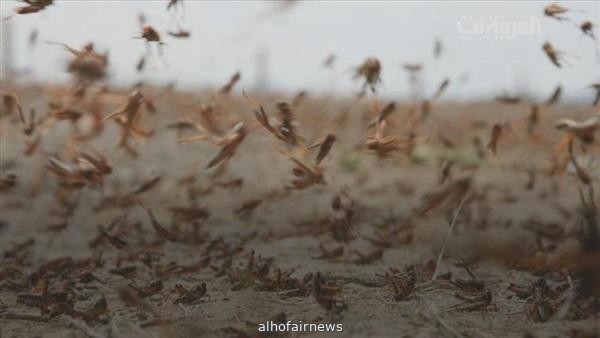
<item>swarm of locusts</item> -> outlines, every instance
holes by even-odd
[[[444,103],[444,94],[460,89],[453,77],[438,78],[431,91],[407,101],[383,96],[379,90],[385,76],[399,76],[408,71],[410,86],[417,86],[428,62],[412,62],[384,69],[378,57],[367,57],[344,80],[354,84],[359,94],[341,99],[303,90],[294,95],[261,93],[246,89],[244,70],[224,74],[222,85],[201,92],[177,91],[174,84],[161,87],[138,83],[130,87],[111,86],[109,54],[91,43],[76,48],[61,42],[47,42],[63,47],[68,58],[64,69],[73,79],[65,85],[2,84],[0,106],[0,197],[0,335],[33,336],[57,329],[58,336],[84,334],[91,337],[204,335],[230,337],[260,337],[258,322],[286,323],[288,319],[319,323],[340,322],[361,337],[382,335],[375,331],[362,331],[375,316],[395,328],[432,326],[416,335],[480,336],[479,327],[491,332],[499,325],[529,338],[534,322],[538,331],[576,321],[580,324],[561,333],[579,337],[594,335],[593,325],[600,313],[600,219],[598,185],[600,178],[600,83],[581,85],[587,101],[573,106],[562,102],[563,84],[539,99],[508,91],[475,108],[492,114],[469,111],[471,105]],[[170,21],[167,34],[139,15],[140,30],[134,38],[145,40],[146,52],[134,67],[142,73],[155,45],[162,56],[169,39],[193,38],[181,25],[188,14],[182,0],[164,1]],[[539,12],[558,25],[572,20],[577,11],[552,3]],[[541,47],[556,72],[565,72],[566,54],[547,41]],[[26,0],[10,17],[43,11],[55,2]],[[344,55],[328,54],[321,66],[331,72]],[[439,38],[433,44],[434,63],[443,59],[446,49]],[[593,21],[583,21],[580,30],[595,40]],[[216,319],[199,328],[189,323],[206,316]],[[466,320],[483,325],[470,328],[455,323]],[[493,322],[499,317],[511,325]],[[510,114],[496,113],[505,108]]]

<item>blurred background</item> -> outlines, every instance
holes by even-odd
[[[300,91],[354,94],[360,90],[360,82],[352,79],[353,69],[370,56],[380,58],[383,67],[381,95],[401,99],[432,94],[443,79],[449,78],[451,83],[444,98],[450,100],[486,100],[503,93],[546,98],[558,84],[562,84],[565,101],[588,103],[593,91],[587,86],[600,80],[600,57],[598,41],[584,35],[577,26],[586,19],[598,24],[600,20],[600,1],[569,1],[560,4],[572,10],[566,14],[572,21],[560,21],[543,16],[543,8],[551,2],[529,1],[481,2],[309,1],[186,1],[176,10],[166,11],[168,1],[58,1],[40,13],[14,16],[2,23],[2,76],[11,74],[21,81],[67,82],[66,64],[70,56],[61,46],[44,43],[48,41],[62,42],[78,48],[91,41],[99,52],[109,51],[110,83],[123,86],[142,81],[159,85],[174,83],[179,89],[195,89],[223,85],[236,70],[242,73],[241,87],[249,89],[294,92]],[[140,35],[140,15],[161,33],[164,54],[162,59],[155,54],[143,72],[136,71],[136,65],[147,50],[143,40],[133,38]],[[540,46],[548,40],[558,50],[564,52],[566,63],[560,70],[548,60]],[[401,66],[406,63],[423,65],[418,87],[409,86],[409,73]],[[1,5],[2,17],[10,15],[21,2],[2,0]],[[190,38],[178,39],[167,34],[181,29],[190,32]],[[331,55],[336,55],[332,67],[326,69],[322,63]],[[437,40],[439,56],[434,55]]]

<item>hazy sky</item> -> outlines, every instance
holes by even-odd
[[[359,91],[360,84],[352,80],[352,68],[370,56],[379,57],[383,67],[382,94],[400,96],[408,94],[407,75],[400,65],[405,62],[423,62],[424,89],[430,95],[445,76],[452,80],[446,98],[490,97],[504,90],[527,90],[545,99],[557,84],[563,84],[565,95],[572,98],[591,97],[593,92],[585,87],[600,80],[600,46],[579,31],[578,26],[583,20],[591,20],[600,26],[600,1],[570,1],[560,3],[574,11],[567,14],[574,22],[554,20],[543,16],[543,8],[551,2],[491,2],[309,1],[297,3],[286,11],[276,12],[278,3],[266,1],[184,1],[184,18],[181,25],[192,34],[189,40],[178,40],[166,35],[172,17],[166,10],[167,0],[139,1],[95,1],[55,0],[55,5],[40,13],[15,16],[10,21],[13,38],[11,50],[16,68],[29,71],[30,77],[51,81],[66,81],[65,64],[70,56],[61,48],[43,41],[59,41],[78,47],[91,40],[99,51],[110,51],[110,79],[119,84],[129,84],[141,80],[159,83],[175,81],[179,87],[222,85],[237,70],[242,71],[242,85],[250,89],[255,83],[257,53],[262,49],[268,54],[268,71],[271,87],[292,91],[303,89],[310,91],[334,89],[350,93]],[[146,49],[143,41],[131,38],[139,33],[138,16],[143,11],[148,22],[160,31],[166,44],[164,51],[167,66],[156,62],[142,74],[135,72],[135,64]],[[540,47],[549,40],[557,50],[565,51],[569,64],[558,70],[546,57]],[[320,64],[332,52],[338,57],[333,71],[324,70]],[[2,17],[8,15],[19,3],[15,1],[1,0]],[[438,61],[433,58],[433,47],[436,37],[443,42],[443,55]],[[26,45],[33,28],[39,31],[38,43],[32,50]],[[600,39],[600,28],[594,32]]]

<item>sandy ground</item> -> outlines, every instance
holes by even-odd
[[[591,107],[543,107],[537,137],[529,138],[523,126],[529,108],[527,104],[509,105],[490,103],[436,105],[428,120],[415,129],[418,136],[424,136],[411,155],[401,151],[384,160],[360,147],[368,131],[363,127],[372,116],[367,100],[310,98],[295,107],[298,131],[310,144],[328,132],[339,136],[329,156],[322,162],[327,184],[285,192],[293,177],[293,164],[282,152],[287,148],[254,123],[249,105],[239,98],[215,100],[223,108],[216,118],[224,131],[240,120],[247,121],[251,131],[223,170],[203,168],[219,147],[205,142],[177,144],[177,133],[165,126],[180,117],[198,118],[193,108],[208,100],[208,94],[173,93],[150,87],[142,92],[156,101],[157,113],[147,113],[141,125],[156,131],[153,137],[134,143],[139,155],[136,159],[117,147],[118,127],[109,120],[102,134],[89,142],[69,143],[70,122],[58,122],[43,131],[41,147],[29,158],[22,154],[26,140],[13,117],[1,117],[1,146],[2,178],[11,173],[18,176],[17,185],[1,194],[0,336],[7,337],[230,337],[259,336],[258,325],[274,318],[307,323],[343,323],[342,333],[288,333],[284,336],[411,337],[456,336],[481,337],[594,337],[600,333],[598,295],[572,301],[580,271],[575,263],[553,268],[545,264],[524,266],[520,260],[485,258],[482,248],[499,247],[507,258],[538,258],[547,263],[567,253],[581,253],[576,236],[580,226],[578,182],[574,175],[550,176],[544,174],[552,149],[562,136],[551,128],[552,121],[560,115],[589,116]],[[66,215],[59,201],[58,179],[43,168],[51,155],[67,161],[72,150],[92,149],[105,155],[114,167],[102,188],[87,186],[66,195],[73,204],[72,213]],[[442,259],[436,281],[431,281],[436,258],[461,198],[456,196],[420,216],[428,193],[439,191],[470,176],[470,190]],[[89,320],[66,310],[53,316],[21,301],[24,295],[44,297],[62,291],[80,314],[106,299],[106,309]],[[500,139],[497,156],[487,150],[484,158],[478,158],[471,139],[478,135],[485,147],[493,122],[512,121],[517,128]],[[407,136],[406,122],[415,112],[413,106],[404,103],[390,117],[389,135]],[[315,290],[317,272],[339,291],[332,296],[335,310],[326,310]],[[23,90],[23,102],[43,113],[45,102],[57,88]],[[170,207],[202,207],[210,216],[187,222],[175,218]],[[176,284],[189,290],[205,282],[206,292],[192,304],[180,304]],[[528,292],[536,293],[532,284],[542,278],[557,297],[518,296],[513,284]],[[402,285],[412,264],[415,280],[405,296],[396,298],[387,271]],[[173,242],[158,235],[141,204],[152,210],[162,227],[180,232]],[[306,275],[305,293],[296,297],[289,292],[300,289],[277,280],[277,271],[291,271],[291,279],[300,284]],[[348,209],[354,213],[346,227],[347,241],[333,235],[334,224]],[[99,226],[127,242],[119,249],[105,237],[93,246],[89,243],[99,237]],[[536,243],[535,226],[560,228],[559,234]],[[162,178],[154,187],[125,201],[124,197],[152,177]],[[455,161],[448,182],[439,184],[441,162],[449,157]],[[252,212],[240,215],[233,212],[252,199],[263,200]],[[142,296],[134,292],[160,279],[163,288]],[[320,259],[320,243],[328,250],[343,248],[339,257]],[[120,276],[110,270],[135,266],[135,275]],[[261,97],[271,115],[276,116],[272,97]],[[331,208],[334,196],[342,196],[342,211]],[[548,316],[535,317],[542,304],[548,304]],[[48,267],[43,264],[63,257],[63,266]],[[36,320],[17,319],[15,315],[32,315]],[[115,105],[108,104],[101,110],[105,116]],[[305,162],[313,162],[314,152],[306,156]],[[453,145],[442,145],[441,138],[451,140]],[[376,253],[361,264],[361,256]],[[385,245],[372,241],[379,234]],[[32,239],[21,251],[14,248]],[[481,298],[489,292],[491,299],[482,303]],[[99,207],[102,200],[116,203]],[[180,268],[196,264],[189,272]],[[178,184],[182,177],[195,178]],[[269,271],[259,272],[262,263]]]

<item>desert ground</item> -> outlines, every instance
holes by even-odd
[[[93,43],[78,47],[51,40],[45,47],[62,49],[69,60],[63,69],[71,76],[67,83],[34,81],[18,72],[2,78],[0,111],[0,337],[350,337],[598,337],[600,333],[600,146],[600,84],[583,84],[577,100],[561,98],[561,85],[544,97],[511,92],[474,100],[453,100],[444,94],[456,82],[446,79],[435,85],[436,91],[418,96],[393,97],[382,90],[382,65],[376,56],[367,58],[340,81],[354,82],[356,91],[340,92],[261,90],[244,85],[244,73],[225,74],[222,86],[193,89],[141,81],[133,86],[110,82],[110,55],[96,50]],[[163,34],[140,17],[142,28],[134,43],[148,53],[137,62],[137,71],[144,72],[146,58],[160,59]],[[342,324],[342,332],[262,332],[259,327],[266,323]],[[53,0],[23,1],[5,21],[46,12]],[[535,48],[541,61],[562,67],[563,55],[548,44]],[[540,13],[565,26],[564,7],[540,4]],[[417,79],[422,65],[405,64],[403,69]],[[189,39],[184,30],[169,33],[172,39]],[[318,70],[324,71],[336,60],[332,54]],[[177,8],[179,1],[170,1],[166,11]],[[582,25],[583,34],[593,32],[591,25]]]
[[[136,155],[117,147],[120,125],[108,122],[98,137],[83,141],[75,140],[91,123],[83,116],[75,122],[56,120],[39,125],[42,141],[30,156],[22,154],[34,137],[22,135],[17,118],[2,117],[2,175],[17,174],[16,183],[2,193],[2,335],[6,337],[123,336],[256,336],[259,323],[275,318],[306,322],[343,323],[343,336],[592,336],[598,333],[597,275],[597,253],[583,249],[580,243],[586,222],[579,191],[587,201],[587,190],[569,165],[563,174],[550,175],[551,155],[564,134],[552,127],[557,117],[583,118],[591,113],[590,107],[564,106],[540,107],[539,121],[529,134],[526,127],[531,103],[433,104],[426,120],[422,118],[419,104],[399,104],[386,120],[400,141],[415,133],[414,142],[381,158],[363,145],[377,99],[307,97],[293,106],[297,133],[311,143],[327,133],[336,134],[335,146],[320,164],[325,180],[302,189],[293,189],[293,155],[310,167],[316,151],[297,151],[267,133],[254,118],[252,104],[239,95],[216,96],[212,93],[185,93],[166,88],[139,87],[146,97],[154,98],[154,112],[146,112],[140,124],[154,134],[132,140]],[[242,120],[250,131],[233,156],[219,167],[205,168],[218,146],[205,142],[178,143],[197,132],[168,128],[173,121],[202,119],[203,102],[214,104],[213,129],[226,131]],[[70,169],[81,150],[103,155],[113,169],[100,183],[75,184],[78,178],[59,176],[48,169],[48,158],[60,158]],[[62,96],[68,87],[13,87],[28,106],[42,111],[53,96]],[[494,121],[510,121],[497,144],[496,155],[486,148]],[[337,289],[328,304],[314,291],[316,273]],[[256,97],[270,114],[277,109],[273,101],[293,99],[280,95]],[[432,279],[441,247],[457,210],[461,210],[445,247],[436,278]],[[187,291],[204,284],[201,294],[186,301],[177,288],[182,285]],[[596,283],[588,297],[578,295],[582,283]],[[147,208],[163,228],[155,229]],[[103,105],[103,115],[119,106]],[[90,104],[84,97],[72,109]],[[64,300],[43,300],[53,295]]]

